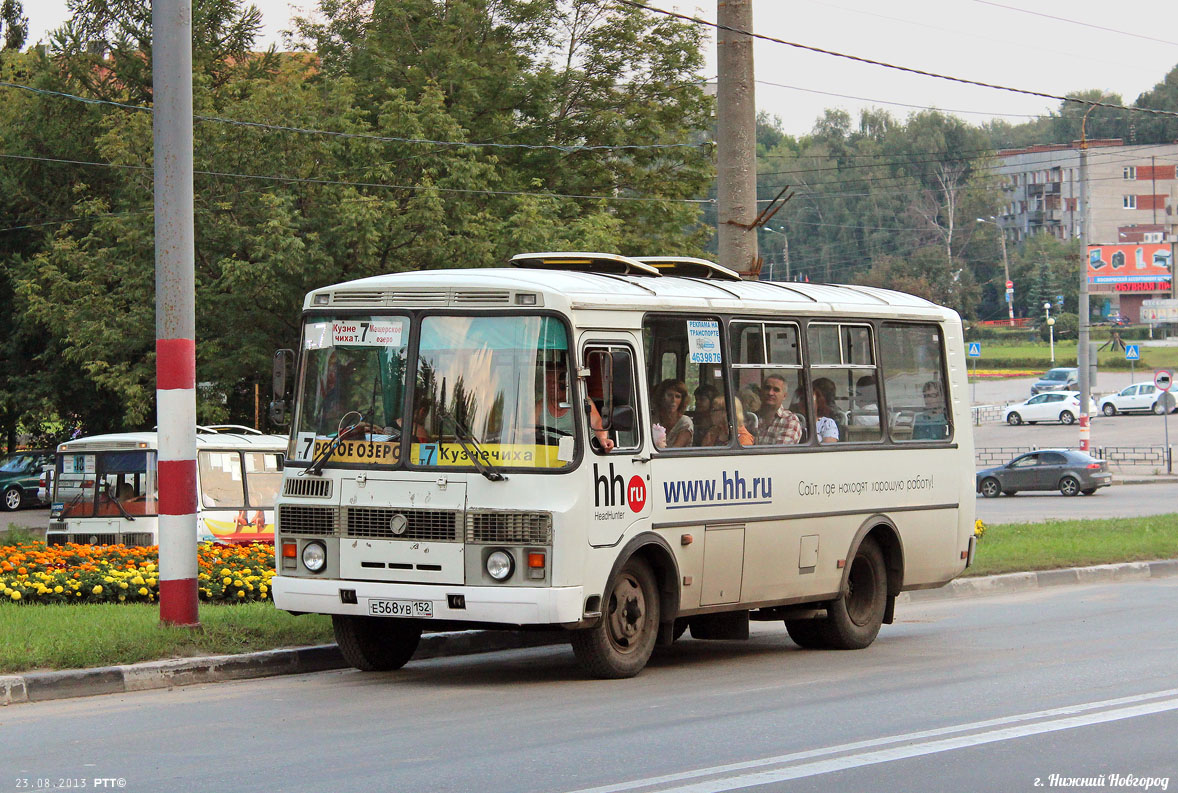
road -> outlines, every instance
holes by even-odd
[[[1178,774],[1178,681],[1173,660],[1178,653],[1178,577],[1089,587],[1058,587],[1019,594],[905,604],[871,649],[856,652],[804,651],[791,644],[780,624],[756,624],[750,642],[680,640],[632,681],[583,680],[567,645],[411,663],[399,673],[375,674],[345,671],[13,706],[4,710],[0,726],[7,786],[20,779],[124,778],[127,792],[193,790],[350,791],[609,792],[769,790],[773,791],[1028,791],[1054,774],[1073,777],[1115,773],[1172,779]]]
[[[1142,484],[1138,485],[1117,485],[1101,489],[1091,496],[1065,497],[1056,491],[1044,492],[1021,491],[1013,497],[1001,496],[990,499],[976,496],[976,514],[987,524],[1021,522],[1036,522],[1057,519],[1086,519],[1134,517],[1178,512],[1177,484]]]
[[[1122,414],[1111,417],[1098,416],[1091,421],[1091,445],[1096,448],[1110,446],[1160,446],[1165,444],[1165,430],[1168,423],[1170,445],[1178,445],[1178,413],[1160,417],[1149,414]],[[1003,423],[991,423],[973,427],[975,445],[979,448],[1025,446],[1079,446],[1079,425],[1066,426],[1058,423],[1039,423],[1032,425],[1011,426]]]

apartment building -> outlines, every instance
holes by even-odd
[[[1178,234],[1178,143],[1127,146],[1119,139],[1088,140],[1089,266],[1089,288],[1094,309],[1106,314],[1115,310],[1138,322],[1143,300],[1170,297],[1173,293],[1172,265]],[[1081,236],[1079,141],[1070,144],[1042,145],[999,151],[997,172],[1003,180],[1005,203],[999,221],[1009,241],[1018,242],[1033,234],[1047,233],[1061,239]]]

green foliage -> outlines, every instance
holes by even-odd
[[[695,206],[680,199],[702,197],[712,176],[711,152],[706,146],[594,151],[439,145],[414,140],[578,146],[699,143],[713,108],[698,82],[703,34],[698,28],[599,0],[478,0],[470,2],[323,0],[319,23],[298,22],[308,53],[252,53],[258,11],[238,0],[195,0],[193,8],[194,112],[202,116],[399,139],[303,134],[199,119],[194,127],[198,420],[253,424],[255,386],[268,401],[272,350],[294,345],[303,295],[325,284],[383,273],[458,266],[493,266],[524,249],[598,249],[637,254],[700,254],[707,235]],[[0,150],[114,168],[28,160],[0,160],[0,214],[27,230],[0,236],[0,298],[14,307],[15,324],[0,333],[0,381],[0,417],[11,431],[43,414],[88,432],[147,427],[155,423],[154,358],[155,326],[151,117],[148,113],[0,89]],[[24,55],[19,78],[6,59],[0,67],[13,82],[136,105],[149,105],[152,95],[150,5],[128,0],[70,0],[71,20],[53,35],[51,59]]]
[[[1055,323],[1050,326],[1044,321],[1039,328],[1039,336],[1044,341],[1050,341],[1052,331],[1056,342],[1069,339],[1074,340],[1078,338],[1078,318],[1076,314],[1070,313],[1061,313],[1053,316]]]
[[[28,29],[28,19],[23,13],[23,8],[20,0],[1,0],[0,5],[0,49],[15,51],[19,51],[27,39]]]

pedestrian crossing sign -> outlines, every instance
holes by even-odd
[[[968,357],[980,357],[981,353],[981,346],[980,342],[971,342],[968,347]]]
[[[1140,360],[1139,345],[1133,344],[1129,344],[1125,346],[1125,358],[1128,360]]]

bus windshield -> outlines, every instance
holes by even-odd
[[[294,458],[308,461],[340,433],[353,444],[340,446],[332,456],[332,461],[394,465],[399,459],[409,323],[406,317],[373,317],[316,319],[305,326],[303,366],[300,387],[299,410],[295,430],[297,442]]]
[[[116,517],[131,515],[155,515],[157,511],[157,487],[155,473],[155,450],[111,450],[76,453],[59,453],[52,512],[54,516],[71,518],[101,516]]]
[[[470,453],[496,468],[564,468],[574,459],[575,429],[568,338],[564,324],[555,318],[540,316],[434,316],[422,319],[413,408],[414,420],[410,464],[435,467],[471,467]]]

